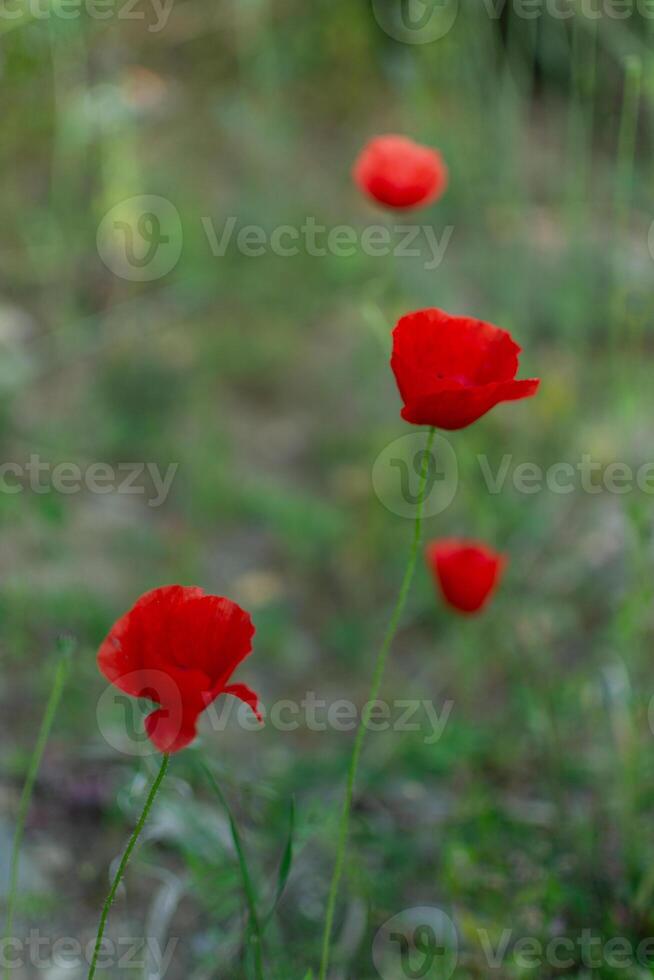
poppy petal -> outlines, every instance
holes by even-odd
[[[427,425],[448,430],[460,429],[473,423],[500,402],[516,400],[534,395],[540,383],[535,379],[515,381],[521,350],[507,331],[485,322],[468,317],[456,317],[434,307],[410,313],[401,318],[393,332],[393,347],[391,365],[404,406],[401,417],[412,424]]]
[[[260,700],[257,694],[245,684],[239,683],[235,683],[224,688],[222,693],[230,694],[239,699],[250,707],[257,718],[259,722],[263,722],[263,718],[259,709]]]
[[[166,709],[158,709],[149,715],[145,720],[145,729],[150,739],[158,750],[163,753],[175,753],[189,745],[195,738],[197,734],[197,714],[186,717],[182,719]]]
[[[147,698],[161,707],[149,717],[146,727],[154,743],[164,751],[177,751],[193,739],[198,715],[221,693],[236,668],[251,651],[254,628],[249,614],[228,598],[204,594],[204,590],[173,585],[156,589],[142,596],[128,612],[116,622],[101,646],[98,655],[98,667],[111,683],[131,696]]]
[[[513,401],[535,396],[540,383],[539,379],[525,379],[521,380],[473,387],[436,385],[432,394],[415,401],[408,401],[401,412],[402,418],[411,423],[421,425],[432,425],[445,430],[457,430],[468,426],[479,419],[497,405],[506,401]]]

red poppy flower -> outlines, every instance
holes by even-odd
[[[443,539],[429,544],[426,549],[426,557],[432,573],[446,600],[454,609],[465,614],[477,613],[487,603],[498,586],[507,562],[506,557],[494,551],[482,543],[456,539]]]
[[[154,744],[163,754],[177,752],[195,739],[198,716],[221,694],[232,694],[248,704],[260,720],[257,695],[244,684],[227,684],[235,669],[250,652],[254,628],[248,613],[227,598],[205,594],[203,589],[174,585],[155,589],[143,595],[125,615],[115,623],[98,652],[98,666],[105,677],[120,690],[136,698],[148,698],[161,706],[145,719],[146,732]]]
[[[448,180],[447,168],[440,154],[435,150],[398,135],[384,135],[372,139],[364,148],[355,162],[353,173],[356,184],[367,195],[383,205],[397,209],[408,209],[432,203],[444,193]]]
[[[410,423],[454,430],[470,425],[499,403],[533,396],[539,387],[539,379],[515,380],[521,350],[508,332],[485,322],[467,317],[452,316],[441,310],[431,308],[408,314],[400,319],[393,333],[393,348],[391,364],[404,405],[401,416]]]

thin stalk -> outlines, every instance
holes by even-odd
[[[572,46],[570,64],[570,97],[569,102],[567,147],[568,163],[567,170],[570,175],[568,189],[569,209],[576,226],[583,212],[584,197],[589,178],[587,167],[588,158],[586,154],[588,137],[586,128],[587,124],[585,109],[586,98],[582,36],[580,22],[581,14],[576,10],[572,28]]]
[[[19,803],[16,828],[12,849],[7,904],[7,914],[4,939],[8,940],[12,938],[15,910],[18,888],[20,854],[25,828],[26,820],[36,780],[55,717],[71,665],[74,642],[68,639],[62,641],[60,658],[57,666],[53,683],[35,746],[30,761]],[[5,980],[9,980],[11,967],[7,964],[4,973]]]
[[[251,923],[256,974],[257,980],[264,980],[262,930],[258,913],[256,896],[238,828],[228,803],[215,777],[207,765],[203,763],[202,767],[211,785],[227,814],[233,841],[237,854],[243,886]]]
[[[596,101],[598,26],[597,21],[592,20],[586,25],[584,12],[576,8],[572,28],[572,48],[567,143],[567,168],[568,177],[565,197],[562,203],[565,209],[564,217],[569,227],[568,261],[578,264],[583,261],[585,236],[594,221],[593,172],[593,147],[595,124],[595,105]],[[578,330],[574,337],[570,337],[570,342],[579,348],[578,353],[580,357],[585,356],[589,337]]]
[[[583,77],[584,93],[586,100],[587,121],[589,142],[589,151],[592,151],[592,145],[595,127],[597,81],[598,73],[598,42],[599,26],[597,21],[592,21],[589,27],[590,35],[588,57]]]
[[[625,61],[625,73],[624,90],[620,121],[617,157],[617,174],[615,192],[615,247],[613,263],[613,292],[611,306],[611,325],[614,354],[618,355],[619,347],[625,338],[621,337],[626,318],[627,296],[624,288],[620,286],[621,278],[618,264],[624,251],[624,240],[628,232],[629,218],[629,209],[632,202],[634,169],[635,165],[637,129],[643,73],[642,60],[636,55],[631,55]],[[616,366],[620,365],[621,359],[616,356]]]
[[[379,697],[389,653],[403,614],[415,571],[421,538],[425,491],[428,472],[428,460],[434,443],[435,429],[431,427],[422,463],[418,502],[412,543],[400,589],[385,636],[376,658],[369,695],[363,710],[355,738],[347,779],[345,795],[339,824],[335,864],[328,897],[323,938],[319,980],[326,980],[329,964],[331,940],[337,898],[345,862],[354,789],[367,728],[373,708],[373,704]]]
[[[631,199],[636,147],[636,140],[643,70],[641,58],[633,54],[625,60],[625,76],[624,91],[620,122],[617,165],[616,212],[617,221],[624,222]]]
[[[146,823],[156,797],[167,771],[170,760],[170,754],[164,754],[159,771],[153,783],[138,821],[129,841],[113,880],[111,888],[103,906],[93,955],[87,979],[91,980],[95,975],[97,965],[109,913],[139,837]]]

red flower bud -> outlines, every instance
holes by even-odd
[[[444,193],[448,180],[448,171],[439,152],[398,135],[385,135],[374,138],[364,147],[354,165],[353,177],[361,191],[382,205],[395,209],[408,209],[426,205],[435,201]]]
[[[480,542],[452,539],[444,539],[428,543],[426,550],[426,558],[435,580],[439,586],[447,603],[459,612],[465,614],[471,614],[480,611],[488,602],[498,586],[508,559]]]

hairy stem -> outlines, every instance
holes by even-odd
[[[169,766],[170,756],[165,754],[156,778],[152,785],[141,814],[121,860],[102,910],[93,956],[89,971],[87,980],[91,980],[95,975],[98,959],[101,949],[108,916],[126,869],[139,837],[146,823],[153,804]]]
[[[372,710],[372,704],[378,699],[390,650],[402,617],[415,571],[421,538],[425,491],[427,480],[429,459],[436,431],[431,428],[422,464],[417,509],[412,543],[399,593],[384,637],[375,662],[369,696],[363,710],[356,734],[348,772],[345,795],[339,824],[335,864],[328,897],[323,939],[319,980],[326,980],[329,963],[331,941],[336,903],[345,862],[354,789],[367,728]]]

